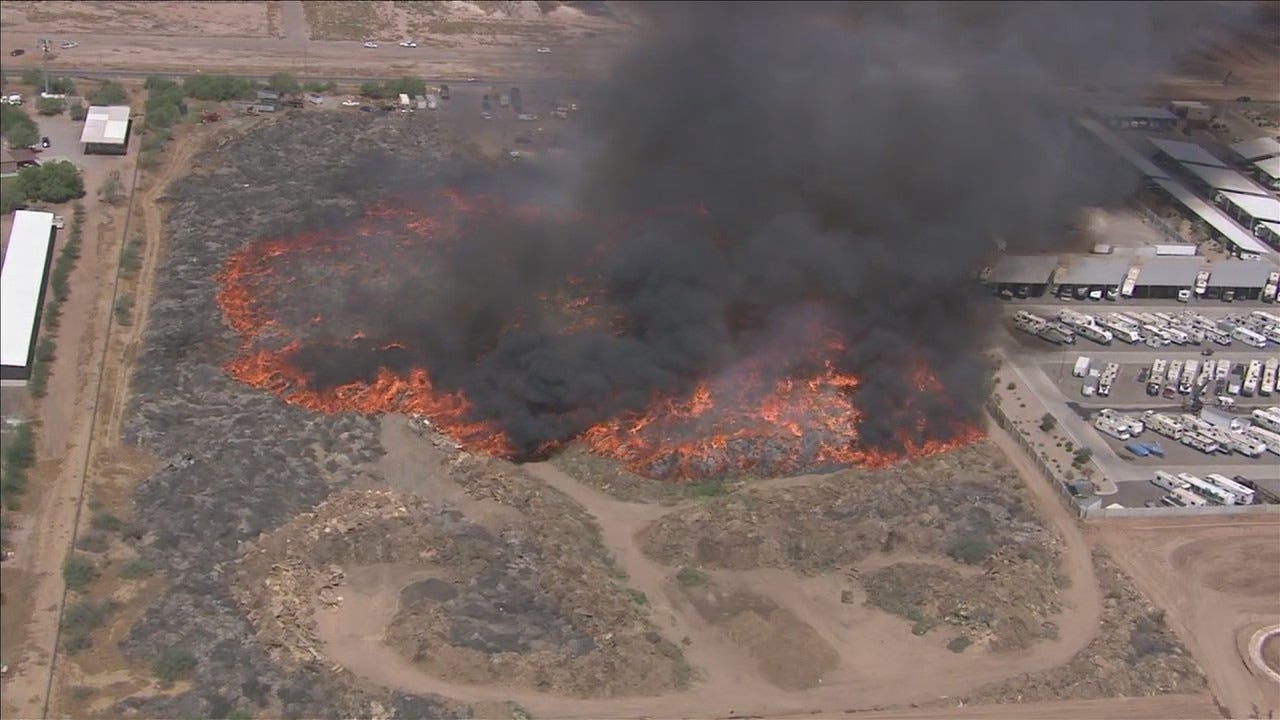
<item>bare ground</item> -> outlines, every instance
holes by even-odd
[[[1280,621],[1280,579],[1276,572],[1280,559],[1276,538],[1280,536],[1280,526],[1275,519],[1258,516],[1225,522],[1208,519],[1125,521],[1100,524],[1091,530],[1120,566],[1135,579],[1138,588],[1166,613],[1166,622],[1196,657],[1207,674],[1210,691],[1233,717],[1245,717],[1256,712],[1280,711],[1280,689],[1248,665],[1247,640],[1258,627]]]
[[[62,33],[126,33],[144,31],[149,35],[168,36],[202,36],[269,37],[267,2],[103,2],[79,0],[72,2],[57,1],[31,2],[16,0],[4,3],[0,17],[4,21],[6,31],[20,33],[56,31]]]

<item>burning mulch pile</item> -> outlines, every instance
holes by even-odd
[[[756,487],[664,516],[637,536],[646,554],[667,565],[732,569],[787,568],[810,574],[855,568],[886,553],[949,556],[974,567],[975,575],[942,564],[897,562],[860,574],[870,604],[913,621],[919,634],[944,624],[960,631],[974,644],[997,651],[1025,647],[1037,640],[1057,635],[1051,618],[1061,610],[1055,598],[1062,581],[1055,539],[1028,507],[1020,481],[1004,463],[998,449],[984,443],[889,469],[846,471],[806,486],[773,489]]]
[[[168,576],[169,588],[121,643],[127,656],[145,667],[168,645],[181,645],[200,661],[193,690],[175,695],[128,699],[112,712],[162,717],[221,714],[241,706],[279,717],[449,716],[452,711],[439,699],[350,689],[313,669],[285,670],[273,661],[232,599],[224,568],[249,541],[311,508],[335,490],[369,472],[369,463],[379,455],[377,420],[348,414],[318,417],[229,378],[221,367],[237,346],[214,300],[217,287],[213,278],[231,252],[246,243],[353,211],[360,187],[345,171],[355,162],[376,162],[392,177],[401,167],[437,164],[448,155],[444,141],[429,121],[316,112],[268,123],[240,137],[227,138],[199,161],[194,175],[172,188],[166,254],[157,274],[155,299],[132,381],[133,400],[124,438],[157,455],[168,464],[136,488],[137,515],[149,525],[141,553]]]
[[[967,704],[1084,700],[1119,697],[1144,697],[1168,694],[1196,694],[1207,690],[1206,677],[1189,652],[1165,622],[1163,611],[1152,606],[1133,586],[1132,582],[1103,549],[1093,551],[1094,568],[1104,593],[1103,609],[1098,632],[1093,641],[1065,665],[1040,672],[1017,676],[982,689],[963,700]]]

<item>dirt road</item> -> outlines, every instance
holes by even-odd
[[[1167,612],[1166,621],[1190,650],[1208,676],[1211,693],[1236,717],[1266,716],[1268,711],[1280,714],[1280,689],[1247,661],[1248,642],[1259,627],[1280,622],[1280,542],[1280,522],[1272,516],[1242,516],[1225,522],[1220,518],[1099,522],[1091,530],[1149,599]]]
[[[538,716],[563,718],[684,717],[743,715],[834,714],[856,709],[935,701],[940,697],[955,696],[1017,673],[1048,669],[1066,662],[1091,641],[1101,610],[1101,595],[1093,576],[1088,545],[1054,494],[1021,460],[1019,468],[1027,477],[1040,511],[1064,543],[1064,571],[1071,581],[1061,600],[1068,610],[1060,619],[1061,639],[1017,654],[958,656],[942,648],[909,642],[908,623],[871,609],[840,604],[831,577],[808,578],[781,571],[713,572],[715,582],[758,592],[821,630],[840,654],[839,666],[820,677],[821,684],[807,690],[784,692],[764,681],[755,662],[718,629],[702,619],[673,581],[674,569],[657,564],[642,554],[634,542],[635,533],[662,515],[680,508],[619,501],[583,484],[548,463],[525,465],[525,471],[577,502],[598,521],[605,544],[627,576],[627,584],[648,596],[654,621],[668,638],[682,641],[690,663],[704,674],[692,690],[658,697],[587,700],[559,697],[524,689],[445,682],[428,676],[381,642],[384,629],[397,610],[397,588],[348,587],[341,590],[345,601],[336,609],[317,613],[317,630],[327,659],[378,685],[414,692],[437,693],[470,703],[515,700]],[[791,485],[817,481],[811,476]]]
[[[93,421],[98,400],[100,362],[107,340],[105,329],[111,310],[111,282],[118,260],[120,226],[99,222],[105,209],[98,206],[92,184],[85,202],[87,219],[81,257],[71,278],[71,294],[64,313],[78,322],[65,325],[60,333],[59,354],[51,373],[51,395],[41,403],[41,420],[51,413],[68,416],[67,427],[57,421],[50,423],[51,437],[61,437],[62,443],[42,443],[39,481],[43,484],[37,505],[22,519],[26,528],[15,544],[16,557],[5,564],[22,572],[23,585],[6,584],[6,592],[28,596],[31,615],[23,622],[22,649],[4,682],[3,707],[5,717],[40,717],[46,704],[64,590],[60,567],[70,548],[83,494]],[[82,337],[62,340],[80,322]],[[52,393],[55,386],[68,389],[56,399]]]

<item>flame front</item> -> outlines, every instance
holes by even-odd
[[[956,427],[947,441],[916,441],[905,431],[900,438],[904,452],[885,453],[858,446],[857,439],[859,378],[837,371],[833,361],[843,349],[840,339],[815,333],[808,370],[790,370],[778,378],[775,363],[750,358],[714,379],[698,383],[679,397],[657,397],[645,411],[619,414],[586,429],[578,438],[592,453],[615,460],[644,476],[687,479],[739,474],[786,474],[851,465],[882,466],[903,458],[941,452],[978,438],[978,428]],[[253,242],[232,254],[215,280],[220,284],[216,299],[227,325],[240,338],[240,353],[223,367],[236,380],[273,394],[288,403],[320,413],[354,412],[364,414],[396,412],[426,416],[434,426],[467,449],[503,457],[515,456],[514,447],[495,424],[479,419],[464,394],[435,389],[426,369],[414,368],[398,373],[382,366],[370,380],[320,389],[291,360],[302,345],[301,332],[339,332],[343,319],[305,307],[284,294],[309,285],[287,266],[300,262],[334,264],[324,271],[336,275],[374,272],[370,268],[338,264],[336,256],[360,255],[358,244],[393,227],[396,245],[405,248],[455,241],[460,219],[467,214],[492,212],[537,213],[537,209],[504,209],[489,199],[444,192],[436,195],[441,211],[427,214],[386,204],[375,206],[346,234],[315,232]],[[569,277],[562,292],[543,298],[566,318],[565,333],[619,326],[596,301],[588,279]],[[939,392],[941,387],[925,365],[917,366],[912,380],[921,391]],[[369,342],[356,326],[340,332],[351,343]],[[381,352],[406,348],[400,341],[383,339],[376,347]],[[282,318],[284,307],[296,312],[297,318]],[[383,271],[394,272],[394,257]]]

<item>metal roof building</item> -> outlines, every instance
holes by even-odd
[[[1280,156],[1272,156],[1274,157],[1265,158],[1254,163],[1253,166],[1273,181],[1280,181]]]
[[[81,138],[86,147],[86,152],[96,152],[114,154],[124,154],[127,145],[131,121],[131,112],[129,106],[91,106],[87,112]]]
[[[1226,164],[1211,154],[1198,144],[1194,143],[1150,137],[1147,139],[1163,153],[1173,159],[1182,162],[1216,167],[1227,168]]]
[[[1260,290],[1264,286],[1269,275],[1275,268],[1271,264],[1257,261],[1233,260],[1225,260],[1213,264],[1210,268],[1211,272],[1208,284],[1209,288],[1238,289],[1253,289]]]
[[[1161,178],[1166,179],[1170,177],[1169,173],[1155,165],[1147,158],[1092,119],[1083,118],[1078,121],[1080,125],[1127,161],[1147,178],[1152,179]]]
[[[1183,163],[1182,167],[1195,176],[1203,183],[1211,189],[1219,191],[1228,191],[1265,196],[1270,196],[1266,190],[1238,172],[1230,169],[1211,167],[1187,163]]]
[[[1273,197],[1264,197],[1255,195],[1224,191],[1222,195],[1228,204],[1254,221],[1267,221],[1280,222],[1280,199]]]
[[[1280,155],[1280,141],[1273,137],[1266,136],[1240,142],[1231,145],[1232,150],[1246,160],[1253,161],[1273,155]]]
[[[1166,192],[1190,211],[1208,224],[1230,245],[1240,252],[1248,252],[1263,255],[1274,255],[1275,252],[1235,222],[1222,211],[1191,192],[1178,182],[1168,180],[1158,179],[1154,181]]]
[[[1131,265],[1131,261],[1125,258],[1077,256],[1070,260],[1068,265],[1058,272],[1058,283],[1063,285],[1118,286],[1122,284]]]
[[[998,261],[988,276],[988,283],[999,285],[1047,285],[1060,264],[1057,256],[1004,255]]]
[[[0,274],[0,384],[25,384],[31,373],[40,318],[52,256],[54,214],[46,212],[20,210],[16,212]]]
[[[1107,106],[1096,106],[1091,109],[1094,115],[1113,126],[1126,127],[1136,126],[1141,127],[1173,127],[1176,123],[1178,118],[1175,114],[1165,108],[1123,105],[1111,105]]]
[[[1206,267],[1205,260],[1197,257],[1159,257],[1147,259],[1141,264],[1136,286],[1189,288],[1194,285],[1197,274]]]

